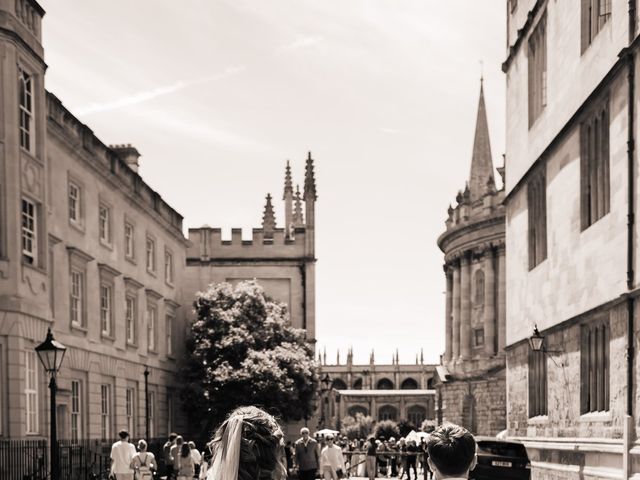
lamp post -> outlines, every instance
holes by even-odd
[[[57,434],[56,409],[56,397],[57,389],[56,376],[60,368],[67,348],[62,344],[54,339],[51,328],[48,328],[47,335],[45,341],[36,347],[35,350],[43,367],[50,377],[49,387],[50,389],[50,452],[51,480],[59,480],[60,476]]]
[[[328,393],[330,389],[331,382],[331,378],[327,372],[321,381],[321,395],[322,399],[321,420],[321,425],[323,429],[325,426],[325,422],[327,417],[326,412],[328,404]]]
[[[149,408],[148,385],[148,379],[150,372],[147,365],[145,365],[144,375],[145,393],[145,437],[148,442],[150,438],[150,429]]]

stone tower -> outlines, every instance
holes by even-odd
[[[504,345],[505,339],[505,233],[504,191],[496,188],[490,143],[483,84],[481,79],[477,116],[469,179],[464,189],[457,194],[455,207],[449,206],[445,232],[438,238],[438,245],[445,255],[444,269],[446,278],[445,349],[441,364],[437,369],[438,418],[460,424],[477,434],[494,435],[505,428],[506,405]]]
[[[301,198],[299,187],[294,194],[290,162],[286,163],[283,194],[285,221],[284,227],[277,227],[272,195],[267,194],[262,219],[262,228],[253,228],[251,240],[242,240],[242,229],[232,229],[231,240],[222,240],[221,228],[202,227],[189,229],[190,246],[187,253],[187,292],[203,291],[211,283],[227,282],[236,283],[243,280],[256,279],[270,296],[288,305],[292,326],[306,330],[308,341],[315,344],[315,203],[317,199],[313,158],[310,151],[305,161],[304,193]]]

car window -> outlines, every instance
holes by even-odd
[[[502,456],[527,458],[526,448],[522,444],[503,442],[480,441],[478,444],[479,453],[483,453],[488,454]]]

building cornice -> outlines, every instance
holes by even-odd
[[[513,61],[520,49],[524,40],[528,35],[540,10],[547,4],[547,0],[537,0],[532,9],[528,12],[527,19],[522,28],[517,30],[517,37],[515,42],[509,49],[508,55],[502,65],[502,71],[506,74]]]
[[[63,126],[51,115],[50,107],[47,107],[47,135],[53,135],[66,147],[67,151],[86,166],[96,173],[115,190],[119,191],[128,199],[130,204],[141,210],[145,215],[154,219],[156,224],[185,246],[191,245],[182,232],[182,226],[183,216],[175,210],[135,172],[92,133],[91,129],[74,117],[54,94],[46,92],[48,101],[55,103],[56,108],[60,108],[65,117],[69,117],[73,123],[76,123],[77,127],[91,136],[91,141],[106,152],[111,152],[109,159],[112,165],[111,169],[107,168],[94,158],[99,153],[92,153],[75,142],[66,133]],[[143,208],[139,193],[138,195],[120,181],[114,172],[113,164],[117,164],[115,170],[126,172],[134,177],[134,181],[149,191],[149,196],[156,196],[160,204],[179,219],[179,225],[174,225],[165,218],[150,205],[145,205],[149,208]]]
[[[505,225],[505,212],[502,208],[498,214],[483,218],[476,221],[471,221],[452,228],[444,232],[438,237],[437,242],[438,247],[447,255],[446,246],[453,241],[463,237],[468,234],[482,230],[488,227],[499,225]]]

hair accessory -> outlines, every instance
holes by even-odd
[[[228,421],[223,435],[219,442],[215,445],[214,449],[211,469],[207,472],[207,480],[237,480],[238,476],[240,454],[243,424],[243,415],[236,415],[231,417]]]

